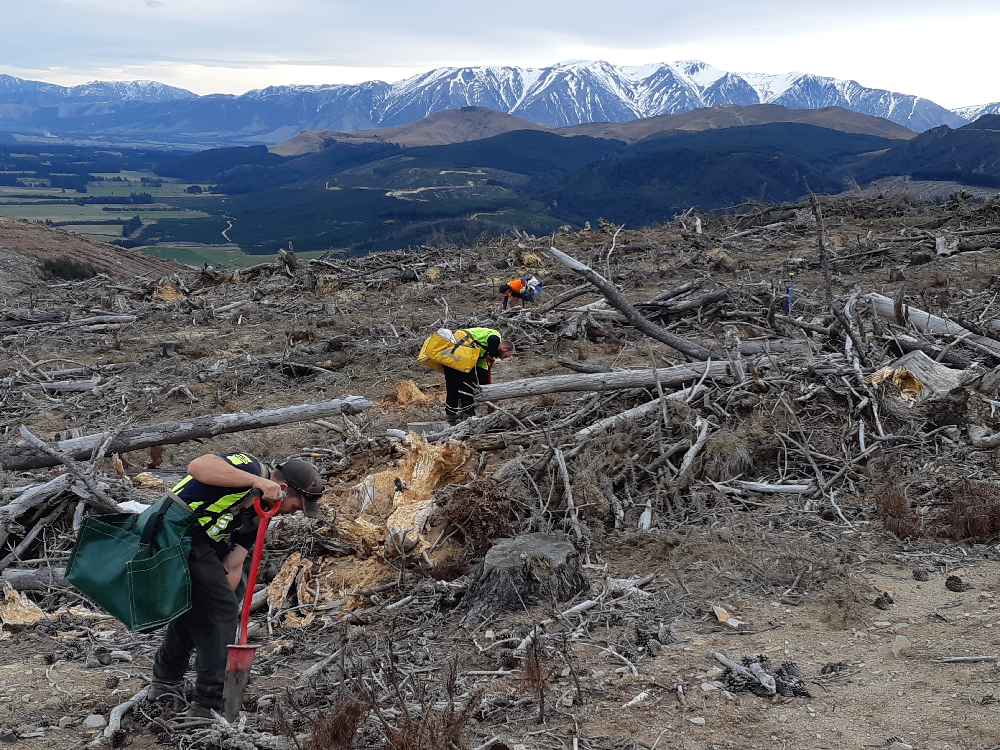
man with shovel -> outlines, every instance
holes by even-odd
[[[271,510],[279,502],[278,514],[292,514],[298,511],[311,518],[320,517],[319,499],[323,491],[323,482],[315,467],[306,461],[291,459],[270,469],[250,454],[232,453],[219,456],[208,454],[195,459],[188,465],[188,476],[174,487],[173,491],[193,512],[198,522],[193,537],[189,561],[192,608],[168,624],[163,642],[156,655],[149,698],[177,711],[185,704],[183,684],[192,649],[196,652],[196,679],[192,702],[187,713],[189,719],[209,719],[221,708],[229,645],[235,640],[239,608],[238,593],[248,552],[254,548],[259,520],[253,505],[254,495],[260,494],[262,505]],[[248,581],[251,592],[255,582]]]

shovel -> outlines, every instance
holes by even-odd
[[[280,509],[281,501],[277,502],[270,511],[263,511],[260,502],[260,496],[254,498],[254,508],[260,519],[252,558],[242,610],[239,644],[228,645],[228,657],[224,685],[222,716],[230,723],[235,720],[241,708],[243,695],[258,646],[247,645],[247,633],[250,610],[267,528],[270,519]]]

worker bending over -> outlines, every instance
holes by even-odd
[[[259,519],[253,507],[254,490],[260,490],[263,505],[269,508],[280,502],[279,514],[292,514],[301,510],[306,517],[319,517],[323,482],[315,467],[306,461],[291,459],[270,469],[253,456],[241,453],[218,455],[205,454],[195,459],[188,465],[188,476],[174,487],[173,491],[193,512],[199,524],[194,528],[189,562],[192,608],[169,623],[154,662],[150,699],[178,710],[185,704],[184,681],[192,650],[196,652],[193,700],[187,713],[188,718],[212,718],[212,710],[221,710],[229,644],[235,641],[244,562],[255,544]]]

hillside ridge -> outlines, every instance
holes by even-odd
[[[551,128],[484,107],[465,107],[441,111],[421,120],[392,128],[349,132],[323,131],[306,131],[293,138],[270,147],[269,152],[283,156],[297,156],[321,151],[333,144],[390,143],[403,147],[445,145],[489,138],[495,135],[520,130],[541,130],[564,136],[582,135],[633,143],[652,136],[673,132],[697,132],[705,130],[786,122],[811,124],[843,132],[906,140],[918,135],[912,131],[889,121],[837,107],[830,107],[814,110],[796,110],[773,104],[726,105],[617,123],[590,123],[559,128]]]

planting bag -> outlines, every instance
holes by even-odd
[[[453,332],[447,329],[440,329],[426,339],[418,357],[418,362],[439,372],[443,372],[444,366],[463,372],[470,372],[476,364],[482,353],[481,349],[468,333],[462,330]]]
[[[133,631],[152,630],[173,620],[191,607],[191,589],[188,557],[191,547],[191,532],[197,521],[186,505],[170,493],[141,514],[112,514],[88,517],[82,526],[66,569],[66,579],[90,599]]]

